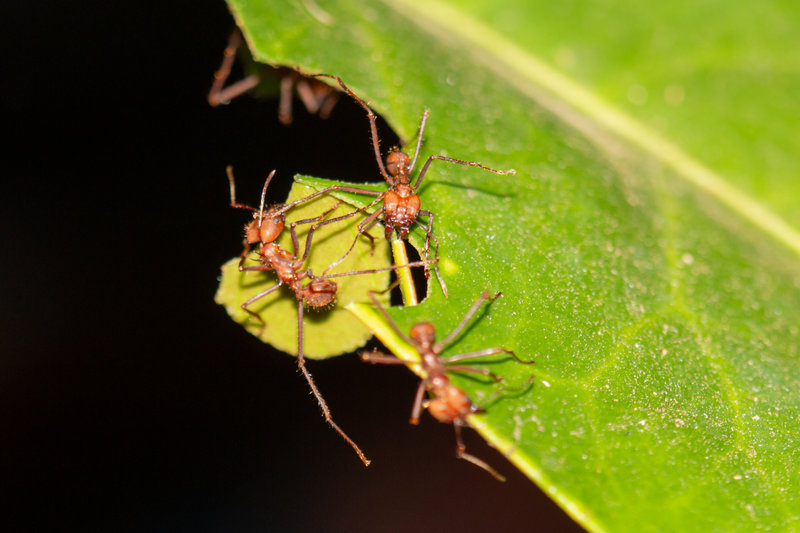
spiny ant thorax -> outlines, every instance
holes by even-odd
[[[415,194],[409,185],[401,184],[387,191],[384,196],[383,203],[384,216],[386,223],[386,238],[390,240],[392,229],[396,229],[399,237],[402,240],[407,239],[411,227],[417,218],[421,207],[421,202],[419,196]]]

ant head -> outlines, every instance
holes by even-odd
[[[432,346],[435,340],[435,330],[433,325],[428,322],[416,323],[411,329],[410,334],[411,339],[417,344],[419,348],[428,349]]]
[[[284,228],[284,217],[282,213],[276,212],[273,208],[263,213],[256,212],[254,215],[254,220],[249,223],[245,228],[245,237],[248,244],[267,243],[275,241],[282,232]]]
[[[393,177],[399,177],[397,178],[407,177],[409,172],[410,158],[398,148],[392,148],[389,152],[386,158],[386,168],[388,173]]]
[[[319,308],[324,307],[330,304],[334,301],[337,291],[337,283],[324,278],[313,278],[309,284],[302,288],[302,298],[309,307]]]

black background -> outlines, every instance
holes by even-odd
[[[229,208],[225,164],[235,165],[242,199],[256,201],[266,172],[276,167],[282,185],[296,172],[351,180],[377,177],[363,111],[343,98],[328,121],[309,116],[298,103],[292,127],[278,124],[275,102],[244,97],[225,107],[211,109],[204,99],[233,23],[223,1],[194,2],[41,2],[4,5],[0,102],[6,136],[0,217],[2,240],[0,358],[1,474],[4,530],[169,531],[579,531],[572,521],[497,453],[468,431],[468,448],[510,477],[505,485],[455,457],[452,429],[425,416],[418,428],[406,424],[417,379],[404,369],[363,365],[352,355],[309,365],[338,421],[374,461],[367,469],[324,421],[291,357],[273,351],[244,332],[213,301],[219,265],[240,251],[240,229],[248,215]],[[397,137],[384,127],[383,138],[388,146]]]

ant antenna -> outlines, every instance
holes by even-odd
[[[430,111],[429,109],[425,109],[423,113],[421,120],[420,125],[418,129],[417,140],[415,151],[412,161],[409,168],[409,176],[414,168],[417,161],[420,149],[422,143],[423,133]]]
[[[265,204],[266,191],[272,179],[276,173],[276,170],[272,170],[268,176],[263,187],[260,202],[260,206],[258,222],[258,227],[261,228],[262,223]]]

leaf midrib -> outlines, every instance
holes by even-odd
[[[481,22],[443,3],[432,0],[380,0],[388,7],[439,39],[450,40],[455,36],[472,46],[473,57],[518,90],[574,127],[581,129],[580,124],[587,117],[593,121],[593,125],[626,141],[675,171],[676,175],[688,183],[702,190],[765,233],[800,256],[800,232],[759,202],[754,201],[715,172],[626,113],[596,96],[590,90],[550,67],[543,61],[521,48]],[[564,109],[564,102],[572,109]],[[576,116],[576,110],[585,116]]]

